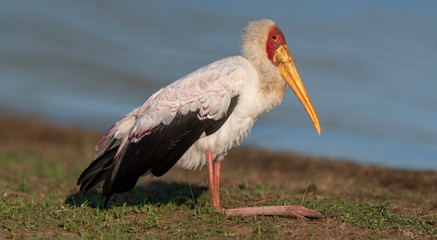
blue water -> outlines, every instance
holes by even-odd
[[[213,2],[201,1],[28,1],[4,1],[0,5],[0,114],[14,113],[29,116],[41,116],[57,123],[104,130],[126,113],[143,102],[155,91],[192,71],[213,61],[239,53],[239,40],[242,29],[249,21],[264,18],[272,18],[283,31],[295,62],[321,123],[322,134],[318,137],[308,117],[290,90],[280,107],[260,118],[244,145],[325,157],[337,157],[362,163],[404,168],[437,170],[437,57],[437,1],[309,1],[305,2],[277,1],[217,1]]]

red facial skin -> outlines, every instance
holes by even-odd
[[[273,64],[273,59],[276,49],[285,44],[286,44],[284,35],[283,34],[281,30],[276,26],[272,26],[269,31],[268,33],[268,37],[266,43],[266,50],[268,57],[272,62]]]

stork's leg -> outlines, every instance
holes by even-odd
[[[268,206],[252,207],[229,209],[222,209],[219,202],[220,198],[219,190],[220,180],[220,167],[221,163],[218,161],[213,161],[212,157],[212,153],[208,150],[206,153],[206,159],[208,174],[209,195],[210,199],[210,204],[217,212],[221,212],[228,216],[237,215],[269,215],[286,216],[290,216],[302,218],[321,218],[326,216],[316,211],[299,205],[277,206]]]
[[[214,171],[212,155],[211,151],[207,150],[205,154],[206,154],[206,161],[208,176],[209,197],[209,199],[211,208],[212,207],[218,211],[219,211],[219,204],[217,192],[215,189],[216,185],[214,180]]]
[[[213,159],[214,167],[214,174],[213,178],[214,182],[215,198],[216,204],[216,209],[219,209],[220,207],[220,170],[221,162],[214,160]]]

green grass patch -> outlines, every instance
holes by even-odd
[[[338,217],[346,223],[357,224],[364,227],[372,229],[388,229],[390,228],[396,230],[415,230],[427,234],[437,234],[437,217],[435,216],[414,217],[408,216],[403,216],[390,210],[390,208],[394,204],[388,200],[382,201],[377,201],[358,203],[353,203],[347,202],[342,198],[331,198],[327,197],[319,200],[307,201],[306,206],[327,214]]]

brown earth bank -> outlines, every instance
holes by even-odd
[[[393,169],[375,166],[366,166],[340,160],[295,155],[288,153],[279,153],[256,149],[236,148],[229,153],[222,165],[222,206],[227,207],[249,206],[280,203],[302,204],[328,214],[328,218],[310,221],[299,219],[282,218],[261,216],[256,219],[264,225],[254,226],[253,217],[223,218],[220,223],[227,234],[219,233],[206,238],[223,238],[227,237],[260,238],[364,239],[371,238],[408,239],[412,238],[435,239],[437,234],[437,172]],[[53,191],[65,195],[65,199],[77,197],[76,175],[88,165],[93,156],[94,145],[99,141],[102,133],[84,130],[79,128],[56,126],[40,119],[34,120],[30,118],[4,116],[0,118],[0,153],[7,153],[19,151],[37,153],[41,156],[42,162],[48,159],[46,164],[62,169],[66,169],[66,176],[73,172],[72,177],[57,176],[57,181],[38,176],[28,176],[31,193],[46,195]],[[202,201],[207,202],[205,169],[190,171],[179,169],[173,169],[162,178],[142,178],[138,183],[135,191],[115,196],[111,203],[115,205],[128,202],[131,197],[142,194],[153,200],[157,205],[162,204],[162,191],[171,191],[177,186],[189,184],[192,192]],[[21,192],[10,186],[18,185],[23,177],[18,174],[12,175],[7,167],[0,169],[0,190],[19,196],[29,194],[25,191]],[[9,226],[14,220],[0,220],[0,238],[5,237],[30,236],[35,232],[18,227],[25,234],[21,235]],[[381,226],[369,224],[374,215],[380,216],[383,211],[400,216],[400,220]],[[159,226],[148,230],[161,238],[174,238],[180,235],[160,235],[160,232],[169,232],[164,215]],[[364,216],[355,221],[348,218],[348,213],[362,208]],[[42,236],[63,236],[61,230],[52,230],[45,232],[41,229]],[[28,163],[18,160],[13,169],[29,168]],[[185,221],[183,213],[167,217],[178,221]],[[408,225],[402,219],[418,221],[424,226]],[[257,192],[250,197],[237,195],[244,191]],[[68,232],[68,236],[76,236]]]

